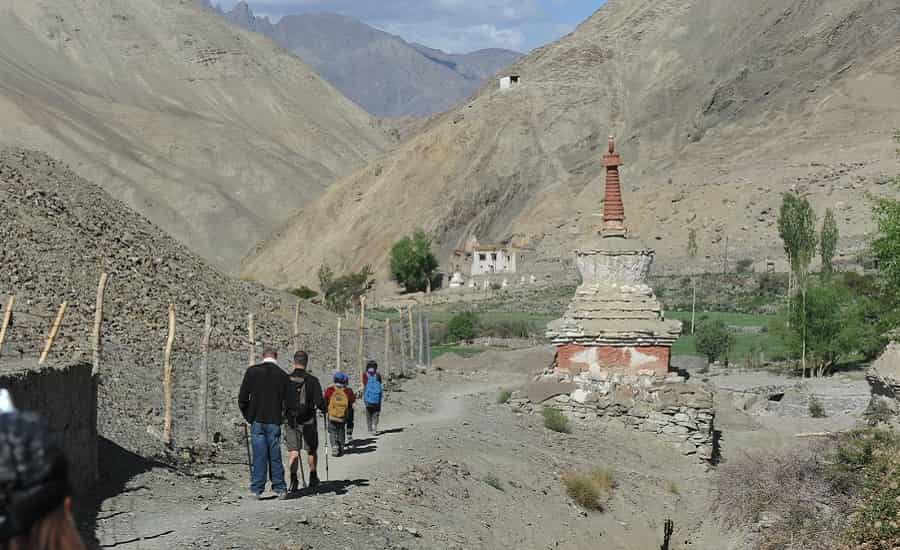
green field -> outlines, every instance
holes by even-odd
[[[762,360],[780,359],[787,356],[788,351],[782,339],[776,334],[769,332],[769,327],[777,321],[777,316],[733,313],[711,312],[698,312],[696,316],[698,322],[702,315],[711,320],[720,320],[730,326],[737,327],[761,327],[762,333],[746,334],[739,332],[735,333],[735,347],[731,354],[730,361],[743,362],[751,351],[755,349],[762,354]],[[697,352],[695,344],[696,338],[690,334],[690,311],[670,311],[665,313],[668,318],[681,320],[683,324],[683,335],[673,346],[672,353],[678,355],[701,355]]]
[[[712,320],[720,320],[730,326],[737,328],[735,336],[736,343],[730,358],[732,362],[743,363],[753,349],[762,355],[761,360],[778,360],[787,356],[788,350],[779,336],[769,331],[769,327],[776,324],[778,317],[771,315],[762,315],[722,312],[698,311],[696,315],[698,323],[702,317]],[[495,312],[490,311],[477,313],[484,327],[494,327],[502,325],[525,325],[536,335],[541,336],[548,322],[552,321],[557,316],[515,312]],[[673,355],[700,355],[695,346],[696,337],[690,334],[690,311],[667,311],[665,317],[682,321],[684,334],[673,346]],[[483,352],[486,348],[434,344],[432,350],[433,358],[451,352],[467,357]],[[438,310],[427,312],[433,325],[445,325],[456,312]],[[397,311],[375,311],[370,312],[370,318],[381,320],[388,318],[399,320]],[[741,333],[740,328],[759,327],[760,333]]]
[[[467,358],[474,356],[488,350],[490,348],[470,346],[446,345],[436,345],[431,348],[432,359],[435,359],[447,353],[453,353],[462,357]]]

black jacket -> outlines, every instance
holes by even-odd
[[[249,367],[245,373],[238,397],[238,405],[246,421],[250,423],[257,422],[268,424],[281,424],[283,420],[283,411],[287,411],[289,417],[294,415],[297,407],[297,398],[292,389],[288,375],[278,364],[266,362]]]
[[[304,369],[295,369],[289,376],[291,383],[291,392],[296,396],[300,396],[297,387],[302,379],[306,385],[306,398],[308,407],[305,414],[298,414],[295,422],[304,423],[315,417],[317,409],[323,412],[327,410],[320,382],[317,378]],[[298,412],[301,404],[298,403]]]

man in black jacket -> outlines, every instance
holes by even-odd
[[[287,498],[287,488],[285,482],[280,440],[283,411],[287,411],[288,417],[296,415],[297,403],[296,395],[292,390],[288,374],[277,364],[277,352],[272,348],[264,348],[262,363],[249,367],[245,373],[238,397],[239,407],[245,419],[251,426],[251,441],[253,452],[251,491],[257,498],[261,497],[266,485],[266,475],[268,471],[273,491],[281,498]]]
[[[296,351],[293,361],[294,370],[289,376],[293,393],[297,396],[298,404],[296,416],[287,418],[288,425],[285,430],[285,442],[289,452],[290,492],[299,491],[298,467],[301,459],[300,450],[306,450],[308,454],[308,462],[310,471],[309,480],[309,487],[314,490],[319,484],[317,473],[317,457],[318,443],[317,410],[324,413],[326,408],[320,381],[308,371],[308,354],[304,351]]]

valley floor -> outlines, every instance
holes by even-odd
[[[521,413],[496,402],[499,390],[517,388],[552,358],[552,350],[542,347],[516,351],[488,352],[465,360],[450,354],[437,360],[433,371],[406,382],[400,390],[388,394],[380,437],[356,432],[357,443],[345,457],[329,459],[329,481],[324,481],[324,459],[320,468],[323,483],[318,493],[285,501],[249,499],[247,465],[220,465],[190,474],[143,462],[110,448],[104,455],[103,473],[111,484],[120,481],[119,490],[104,499],[94,521],[85,525],[97,546],[141,549],[202,548],[370,549],[377,548],[534,548],[650,550],[660,549],[664,521],[670,517],[676,525],[672,548],[743,549],[740,538],[722,531],[710,516],[709,507],[716,473],[690,457],[685,457],[649,435],[612,423],[576,423],[570,435],[546,430],[540,416]],[[821,429],[836,420],[806,421],[783,428],[764,426],[735,404],[733,388],[717,396],[724,458],[749,448],[787,444],[794,439],[791,426],[805,430]],[[603,512],[585,512],[572,503],[559,479],[563,472],[596,468],[610,469],[618,483]]]

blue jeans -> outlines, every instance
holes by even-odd
[[[281,437],[281,426],[277,424],[268,424],[253,422],[251,426],[251,442],[253,454],[251,493],[260,494],[265,491],[267,471],[271,480],[272,490],[276,493],[285,493],[287,489],[284,477],[284,471],[280,441]]]

